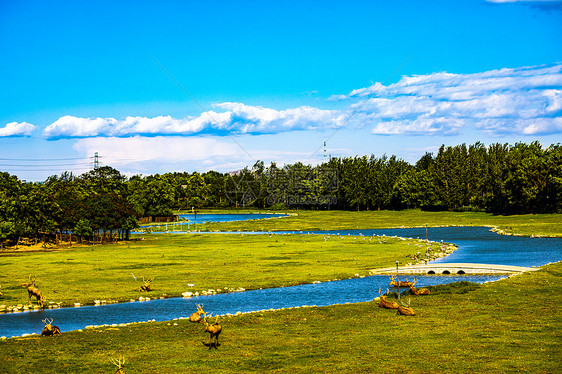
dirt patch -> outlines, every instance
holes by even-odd
[[[22,255],[27,253],[50,252],[70,251],[76,248],[81,248],[86,246],[80,245],[74,245],[74,243],[72,247],[64,244],[57,246],[53,245],[49,245],[45,248],[42,243],[36,245],[24,246],[19,246],[16,250],[14,247],[8,248],[3,249],[5,250],[0,250],[0,256],[15,256]]]

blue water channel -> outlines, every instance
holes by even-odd
[[[50,309],[39,311],[4,314],[0,316],[0,336],[12,337],[30,333],[40,333],[44,325],[42,319],[53,318],[55,324],[63,331],[82,329],[89,325],[117,324],[152,320],[163,321],[189,316],[196,311],[196,304],[203,304],[205,311],[218,315],[230,313],[245,312],[303,306],[323,306],[370,301],[377,296],[379,287],[386,291],[389,281],[388,276],[370,276],[368,277],[271,289],[254,290],[188,298],[175,298],[74,308]],[[417,286],[423,287],[428,285],[443,284],[464,280],[481,283],[502,278],[498,276],[420,276]]]
[[[53,319],[63,332],[84,328],[89,325],[116,324],[153,320],[162,321],[188,316],[196,310],[195,304],[203,303],[206,310],[215,314],[222,314],[312,305],[321,306],[369,301],[376,297],[380,286],[384,291],[388,286],[388,276],[371,276],[368,277],[289,287],[248,291],[197,297],[188,299],[178,298],[75,308],[49,309],[42,311],[15,313],[0,315],[0,336],[18,336],[29,333],[39,333],[43,326],[41,320],[47,317]],[[562,260],[562,238],[535,238],[497,235],[482,227],[445,227],[443,228],[428,228],[427,235],[429,240],[457,243],[459,248],[452,255],[436,261],[447,262],[485,263],[503,265],[538,266]],[[377,235],[398,236],[426,239],[426,228],[409,229],[339,230],[328,232],[314,232],[314,234],[333,235],[352,235],[356,237]],[[496,276],[419,276],[418,287],[466,280],[482,283],[503,278]]]
[[[424,228],[382,229],[360,230],[339,230],[316,232],[309,232],[313,234],[320,234],[351,235],[355,237],[377,235],[396,236],[412,238],[426,239],[426,231],[428,240],[456,244],[459,248],[449,256],[435,260],[434,263],[471,263],[505,265],[530,267],[535,266],[541,266],[545,264],[562,260],[562,238],[536,238],[521,236],[513,236],[499,235],[493,232],[487,227],[432,227]],[[420,252],[426,252],[420,248]]]
[[[198,225],[203,223],[222,222],[244,221],[248,220],[276,218],[287,217],[287,214],[269,213],[240,213],[218,214],[204,214],[198,213],[197,215],[193,214],[179,214],[178,216],[181,221],[168,223],[168,225],[171,229],[171,225],[186,226],[190,226],[196,223]],[[158,225],[141,225],[140,228],[153,227],[167,227],[166,223]]]

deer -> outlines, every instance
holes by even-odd
[[[202,321],[203,319],[202,315],[203,316],[207,315],[206,314],[203,309],[203,305],[199,304],[196,305],[197,309],[197,312],[194,312],[189,318],[189,319],[191,322],[195,322],[197,323]]]
[[[397,281],[396,276],[390,275],[390,281],[389,286],[394,287],[402,287],[409,288],[412,284],[413,283],[407,280],[405,281]]]
[[[379,292],[380,298],[379,307],[389,309],[397,309],[399,308],[399,304],[395,302],[386,300],[386,296],[382,294],[381,290],[379,287]]]
[[[26,288],[27,286],[29,301],[30,306],[32,304],[31,299],[32,296],[35,297],[39,305],[43,308],[44,306],[44,301],[42,293],[35,285],[36,277],[37,276],[33,276],[33,280],[31,274],[28,279],[32,282],[30,283],[23,283],[19,285]]]
[[[418,289],[414,287],[418,282],[418,281],[415,277],[413,283],[410,287],[410,293],[413,295],[417,296],[424,295],[428,295],[430,294],[430,290],[426,288]]]
[[[110,361],[112,363],[118,368],[116,372],[113,374],[125,374],[124,367],[125,361],[124,357],[119,358],[121,359],[117,359],[111,358]]]
[[[409,298],[407,304],[402,302],[398,309],[397,314],[399,315],[412,316],[416,315],[412,307],[411,309],[410,303],[410,299]]]
[[[151,284],[154,279],[154,278],[145,279],[144,275],[142,278],[142,280],[144,284],[139,287],[139,292],[148,292],[153,291],[151,285]],[[138,280],[138,278],[133,275],[135,274],[131,273],[132,277],[136,280]]]
[[[216,350],[219,345],[218,338],[222,330],[222,326],[219,323],[219,317],[217,316],[214,323],[211,326],[207,321],[206,314],[203,318],[206,327],[204,332],[208,332],[210,335],[209,350],[213,346],[212,342],[214,337],[215,339],[215,344],[214,346]]]
[[[60,335],[62,334],[59,327],[54,325],[52,325],[53,319],[45,318],[47,319],[42,320],[42,321],[45,325],[41,333],[42,336],[49,336]]]

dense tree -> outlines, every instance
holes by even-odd
[[[252,167],[228,174],[210,171],[203,174],[179,172],[127,178],[117,170],[107,166],[92,170],[78,177],[68,173],[50,177],[43,183],[26,183],[7,173],[0,172],[0,246],[6,242],[19,243],[21,237],[38,238],[47,234],[71,232],[85,237],[97,233],[112,237],[114,233],[127,237],[130,230],[136,228],[139,216],[171,216],[174,209],[189,209],[193,207],[263,207],[284,205],[293,208],[320,209],[393,209],[416,208],[436,210],[484,210],[498,214],[510,214],[552,212],[562,213],[562,148],[559,143],[544,149],[539,143],[492,144],[487,147],[478,142],[472,145],[441,146],[436,155],[427,152],[413,165],[393,156],[333,158],[318,166],[306,165],[299,162],[279,167],[273,162],[267,168],[262,161],[257,161]]]
[[[138,211],[140,216],[154,216],[159,217],[172,215],[172,208],[175,204],[176,191],[172,183],[169,178],[157,174],[143,178],[139,176],[132,177],[128,184],[129,201]]]

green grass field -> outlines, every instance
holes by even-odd
[[[77,302],[84,304],[93,304],[95,300],[113,300],[126,301],[142,296],[159,297],[164,296],[180,296],[184,292],[199,292],[211,289],[249,289],[279,287],[319,281],[324,281],[368,275],[371,268],[392,266],[398,259],[402,264],[411,261],[406,255],[415,253],[418,249],[412,245],[417,241],[386,238],[382,244],[376,239],[370,243],[367,238],[348,236],[336,236],[326,237],[314,235],[274,235],[212,234],[177,235],[165,234],[161,235],[145,235],[146,240],[123,242],[110,245],[76,246],[59,251],[25,253],[16,251],[0,253],[0,282],[4,296],[0,298],[0,304],[9,305],[24,304],[28,302],[27,290],[19,285],[27,280],[30,274],[37,275],[37,284],[48,301],[61,302],[65,305],[72,305]],[[137,291],[142,282],[134,280],[133,274],[137,277],[154,278],[153,285],[154,292],[143,294]]]
[[[260,231],[283,230],[317,230],[350,229],[394,228],[403,227],[422,227],[426,225],[433,227],[454,225],[463,226],[496,226],[506,232],[514,234],[530,235],[562,236],[562,216],[558,214],[547,214],[500,216],[479,212],[426,212],[419,210],[389,211],[363,211],[359,212],[347,211],[302,211],[287,211],[293,215],[280,219],[273,219],[206,224],[205,229],[212,231]]]
[[[252,372],[309,373],[373,372],[377,371],[419,373],[437,372],[456,373],[510,373],[514,372],[557,373],[562,372],[562,317],[559,311],[562,295],[562,266],[561,262],[545,266],[541,270],[482,285],[435,286],[430,296],[410,298],[417,316],[404,317],[380,308],[374,302],[262,312],[222,318],[221,345],[217,351],[203,346],[209,339],[202,325],[183,320],[64,332],[62,336],[14,338],[0,341],[0,373],[111,373],[116,371],[108,359],[125,356],[127,373]],[[127,300],[141,295],[131,274],[155,278],[151,297],[212,288],[247,288],[273,287],[366,275],[369,269],[392,265],[397,258],[404,263],[415,248],[406,241],[387,239],[387,244],[369,243],[358,237],[332,237],[325,241],[322,236],[223,235],[143,235],[146,240],[109,245],[71,248],[60,251],[23,253],[19,251],[5,251],[0,256],[1,304],[27,303],[27,291],[19,286],[32,273],[38,276],[38,284],[49,300],[57,301],[91,303],[94,299]],[[217,229],[264,230],[329,229],[451,225],[495,225],[514,233],[561,236],[559,215],[544,215],[500,217],[477,213],[376,212],[299,212],[297,216],[282,219],[212,225]]]
[[[465,292],[448,293],[447,287],[438,294],[410,299],[417,315],[410,317],[397,316],[394,311],[378,308],[376,302],[282,310],[223,318],[219,350],[209,349],[203,344],[209,342],[203,326],[184,320],[117,327],[89,329],[82,332],[69,332],[57,337],[27,337],[0,342],[0,372],[13,373],[30,372],[53,373],[110,373],[115,371],[108,359],[124,356],[127,362],[125,368],[127,373],[189,373],[202,371],[224,373],[234,372],[245,373],[264,372],[291,373],[392,372],[423,373],[434,372],[457,373],[511,373],[516,372],[559,373],[562,368],[562,320],[558,308],[562,300],[562,265],[558,263],[540,270],[489,284],[471,287]]]

